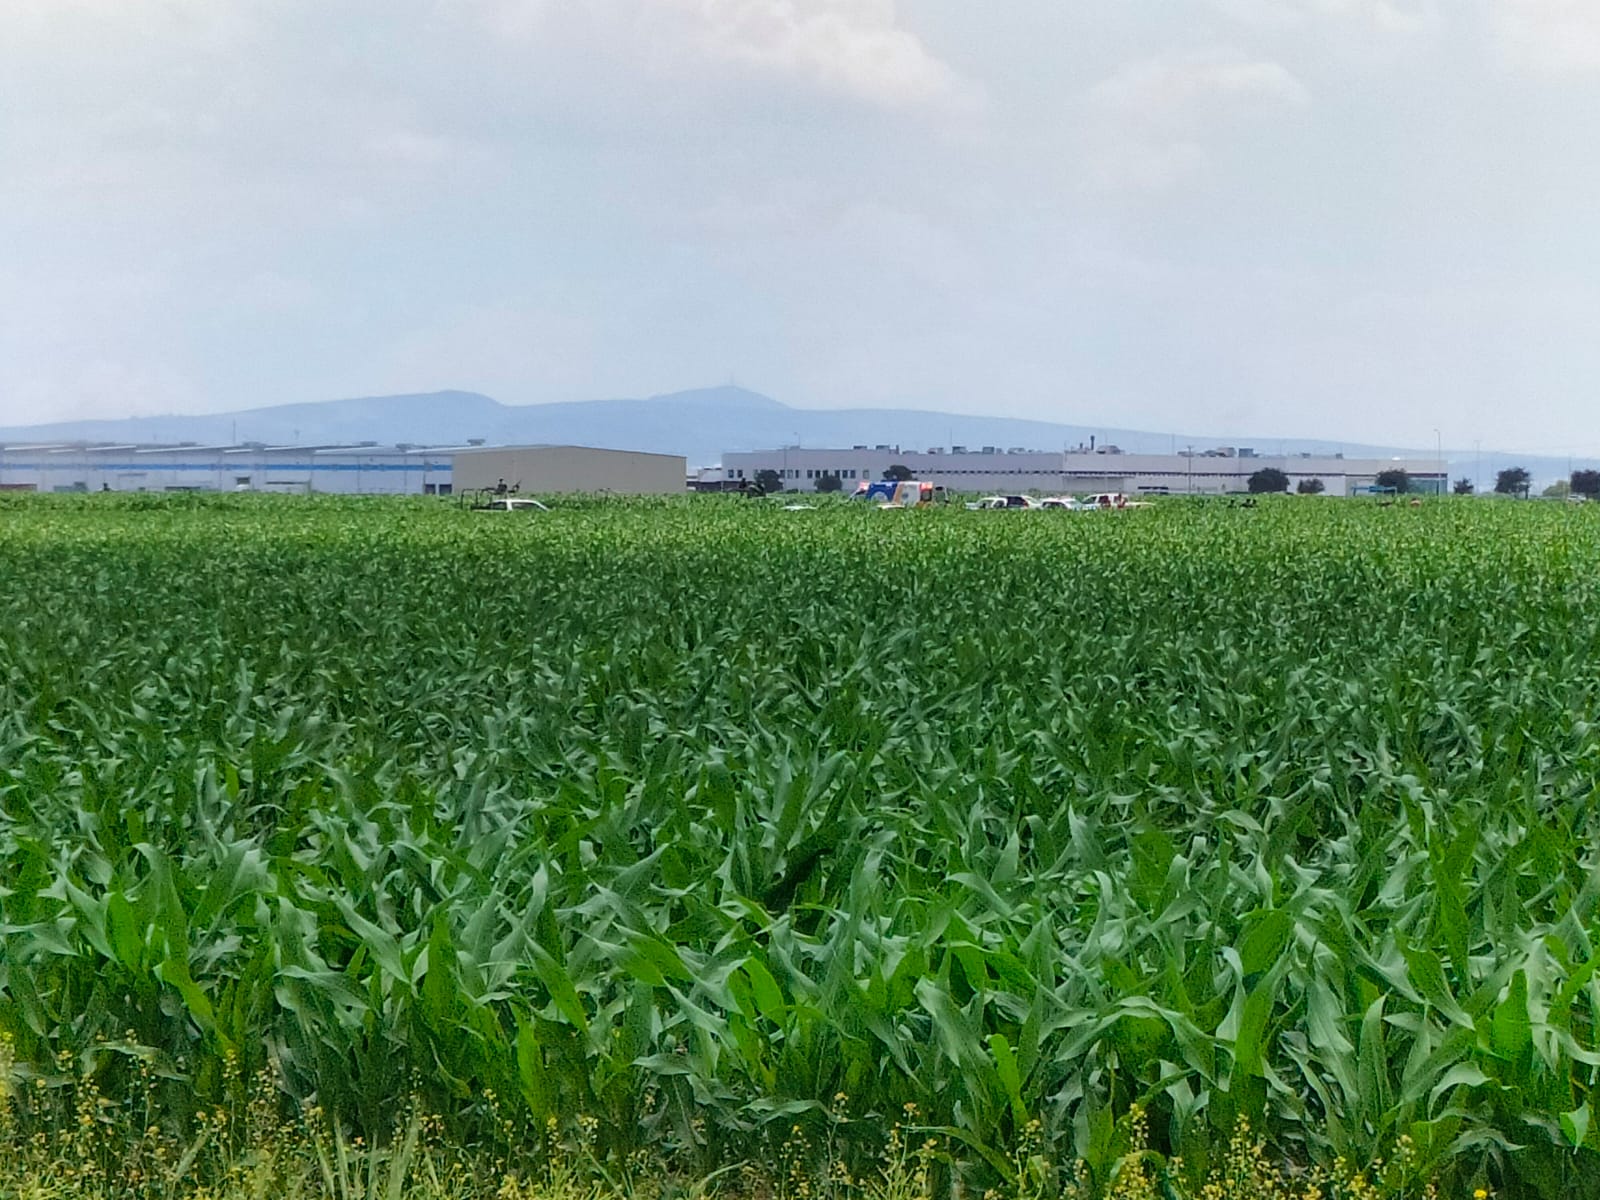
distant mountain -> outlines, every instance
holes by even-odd
[[[1130,450],[1161,451],[1188,444],[1212,446],[1216,439],[1186,439],[1115,428],[901,409],[796,409],[752,391],[730,386],[640,398],[507,406],[481,394],[454,391],[313,402],[221,413],[67,422],[0,429],[0,441],[197,442],[211,445],[240,441],[316,444],[365,441],[455,445],[477,437],[492,443],[572,443],[682,454],[694,465],[716,464],[724,451],[762,449],[788,444],[832,447],[886,443],[910,449],[954,445],[1058,449],[1095,439]],[[1289,450],[1330,448],[1330,443],[1283,443]]]
[[[191,442],[211,445],[242,441],[313,444],[371,441],[385,442],[454,443],[468,436],[496,436],[483,431],[513,412],[488,397],[472,393],[449,391],[445,392],[302,403],[216,414],[180,414],[119,419],[75,421],[0,429],[0,441]]]
[[[746,389],[728,386],[651,397],[509,406],[481,394],[455,391],[299,403],[218,414],[145,417],[0,428],[0,443],[62,441],[311,444],[374,442],[456,445],[478,437],[491,444],[577,444],[682,454],[692,467],[716,464],[724,451],[761,449],[796,444],[817,447],[889,444],[911,449],[956,445],[1057,450],[1095,440],[1133,452],[1165,452],[1191,445],[1200,450],[1220,444],[1217,438],[1143,432],[1119,428],[901,409],[800,410]],[[1321,440],[1231,438],[1264,454],[1341,451],[1352,457],[1386,457],[1409,453],[1397,448]],[[1514,461],[1527,467],[1540,483],[1566,475],[1568,460],[1519,456]],[[1450,455],[1453,474],[1472,476],[1481,463],[1477,455]],[[1514,460],[1486,452],[1481,458],[1484,486],[1492,485],[1494,470]],[[1427,450],[1411,449],[1412,457],[1432,457]]]

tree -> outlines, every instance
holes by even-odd
[[[1297,493],[1304,495],[1319,495],[1325,492],[1325,482],[1319,478],[1306,478],[1300,480],[1296,486]]]
[[[1379,472],[1375,478],[1375,486],[1384,489],[1391,489],[1398,494],[1405,494],[1410,490],[1411,480],[1408,472],[1403,468],[1391,468]]]
[[[1566,499],[1571,493],[1570,483],[1566,480],[1558,480],[1543,489],[1542,496],[1546,498],[1559,499]]]
[[[1473,494],[1475,490],[1474,484],[1471,479],[1464,477],[1455,481],[1453,488],[1454,494],[1464,496]]]
[[[815,492],[828,494],[840,492],[843,485],[841,478],[835,474],[824,474],[817,478],[815,484]]]
[[[890,465],[885,471],[883,478],[890,481],[901,482],[911,481],[916,477],[909,467],[899,464]]]
[[[757,470],[755,477],[756,484],[763,493],[770,494],[784,491],[784,485],[778,471],[770,468]]]
[[[1285,493],[1289,490],[1290,482],[1286,473],[1276,468],[1261,468],[1251,475],[1248,481],[1248,491],[1252,494]]]
[[[1570,481],[1570,490],[1574,494],[1590,497],[1600,496],[1600,471],[1594,470],[1580,470],[1573,472]]]
[[[1496,493],[1507,495],[1519,495],[1526,496],[1532,480],[1527,469],[1520,467],[1510,467],[1498,471],[1495,487]]]

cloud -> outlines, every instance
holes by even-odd
[[[892,108],[920,107],[970,99],[967,85],[916,36],[898,24],[893,0],[672,0],[702,25],[704,43],[712,53],[729,61],[799,79],[866,101]]]
[[[1417,32],[1433,24],[1437,16],[1435,0],[1208,0],[1211,7],[1240,22],[1259,28],[1278,28],[1302,25],[1314,21],[1336,20],[1358,25],[1381,33],[1400,34]]]
[[[1273,104],[1303,104],[1310,98],[1303,84],[1284,67],[1276,62],[1253,60],[1230,54],[1213,53],[1199,55],[1161,56],[1129,64],[1095,87],[1091,94],[1094,104],[1123,118],[1149,123],[1188,122],[1198,106],[1220,99]]]
[[[0,270],[0,306],[9,316],[0,327],[0,363],[6,364],[0,422],[95,416],[139,411],[167,411],[204,402],[192,376],[182,320],[172,316],[184,299],[166,274],[155,270],[35,271]]]
[[[924,212],[893,202],[857,198],[843,202],[785,192],[753,200],[725,194],[697,213],[684,231],[697,239],[727,267],[786,294],[798,290],[839,288],[838,278],[820,279],[816,263],[847,264],[851,279],[864,275],[882,287],[903,286],[919,293],[929,289],[970,291],[986,285],[977,262],[963,239]]]
[[[441,0],[447,11],[471,11],[493,33],[504,39],[544,45],[571,40],[653,71],[684,78],[713,65],[795,83],[871,105],[894,110],[972,108],[981,102],[980,89],[956,72],[900,21],[894,0],[599,0],[583,5],[537,0]]]
[[[1156,142],[1132,138],[1106,138],[1091,156],[1091,181],[1101,190],[1116,192],[1156,193],[1165,192],[1202,173],[1210,161],[1204,146],[1192,141]]]
[[[483,163],[484,153],[471,138],[436,127],[427,105],[371,68],[352,69],[352,53],[337,34],[304,40],[312,0],[283,0],[269,9],[229,0],[0,0],[0,141],[10,152],[8,187],[0,199],[0,219],[46,220],[76,212],[97,236],[121,243],[150,240],[151,229],[249,231],[309,225],[406,207],[422,185],[450,180]]]
[[[1309,92],[1296,76],[1281,64],[1228,52],[1157,56],[1128,64],[1090,90],[1089,105],[1092,115],[1090,142],[1091,176],[1099,186],[1112,190],[1163,191],[1201,172],[1207,166],[1206,133],[1211,124],[1234,113],[1300,107],[1309,102]]]
[[[1543,74],[1559,75],[1600,70],[1600,7],[1591,0],[1495,0],[1490,6],[1491,35],[1501,59],[1512,68]]]

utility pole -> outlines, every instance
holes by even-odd
[[[1193,444],[1187,445],[1187,491],[1189,495],[1193,495]]]
[[[1442,440],[1442,436],[1439,428],[1434,428],[1436,439],[1436,467],[1443,468]],[[1445,494],[1446,488],[1444,483],[1440,483],[1439,494]],[[1445,482],[1448,483],[1448,471],[1444,471]]]

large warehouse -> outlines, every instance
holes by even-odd
[[[571,446],[539,445],[473,448],[454,452],[454,485],[458,491],[496,487],[501,484],[528,493],[608,493],[624,495],[681,494],[685,489],[687,462],[683,456]]]
[[[0,447],[0,488],[63,492],[92,491],[240,491],[344,493],[448,494],[451,489],[453,449],[368,444],[328,446],[202,445],[13,444]]]
[[[493,486],[501,479],[524,492],[607,492],[623,494],[682,493],[686,468],[685,458],[570,446],[509,447],[380,445],[268,446],[255,443],[212,446],[191,445],[79,444],[0,445],[0,489],[51,492],[148,491],[243,491],[301,493],[446,495],[455,490]]]
[[[728,452],[710,477],[725,483],[756,479],[762,471],[773,471],[788,491],[815,491],[819,478],[838,477],[847,493],[862,479],[881,479],[892,466],[905,466],[913,478],[963,492],[1002,492],[1168,494],[1216,494],[1246,491],[1251,474],[1268,467],[1284,471],[1292,489],[1303,480],[1320,479],[1327,495],[1347,495],[1372,486],[1379,472],[1398,467],[1410,473],[1413,490],[1443,493],[1449,484],[1446,465],[1435,460],[1347,459],[1340,455],[1260,455],[1251,449],[1231,447],[1177,454],[1127,454],[1111,448],[1046,451],[986,447],[976,450],[960,447],[907,452],[893,446],[858,446],[847,449],[783,448],[751,452]]]

